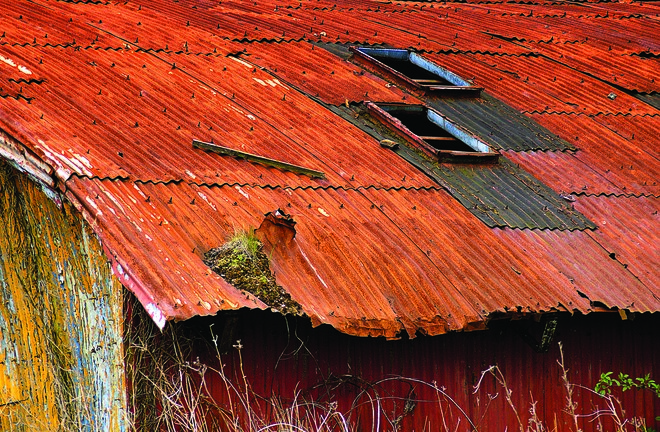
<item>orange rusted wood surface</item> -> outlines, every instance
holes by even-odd
[[[44,431],[49,430],[99,430],[118,431],[126,429],[125,390],[123,372],[122,327],[122,288],[111,272],[97,238],[73,208],[67,204],[59,208],[42,193],[37,186],[6,163],[0,162],[0,314],[0,430]]]

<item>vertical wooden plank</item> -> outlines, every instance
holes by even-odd
[[[127,429],[122,349],[122,287],[112,274],[99,242],[72,207],[65,205],[61,210],[43,194],[36,185],[6,164],[0,163],[0,430],[98,430],[119,431]]]

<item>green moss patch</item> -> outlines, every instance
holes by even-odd
[[[291,298],[290,294],[277,284],[269,266],[269,259],[263,251],[263,245],[255,236],[249,233],[239,233],[223,246],[209,250],[204,257],[204,262],[215,272],[228,282],[237,288],[251,293],[273,309],[284,314],[301,314],[301,306]]]

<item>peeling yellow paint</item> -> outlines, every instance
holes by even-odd
[[[127,429],[122,340],[122,287],[112,274],[99,242],[72,207],[65,204],[61,210],[42,193],[37,186],[5,163],[0,162],[0,430],[44,431],[49,430],[92,430],[119,431]]]

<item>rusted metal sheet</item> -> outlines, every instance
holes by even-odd
[[[660,286],[660,268],[657,264],[660,260],[660,232],[658,228],[660,224],[660,204],[658,198],[648,197],[629,198],[625,197],[583,197],[576,203],[576,207],[597,222],[600,227],[597,231],[588,233],[609,255],[610,259],[616,262],[639,278],[649,289],[656,299],[660,297],[658,290]]]
[[[592,233],[489,229],[430,178],[317,100],[344,104],[348,100],[416,98],[355,67],[307,42],[377,44],[416,50],[483,87],[579,149],[573,154],[507,154],[558,192],[573,192],[578,202],[593,193],[658,196],[657,130],[656,109],[593,77],[626,76],[626,88],[651,88],[646,75],[657,51],[658,20],[648,18],[614,19],[621,5],[505,4],[391,4],[356,2],[307,1],[284,4],[275,1],[206,3],[158,1],[104,4],[35,1],[8,4],[0,16],[7,33],[0,38],[0,85],[7,96],[0,99],[3,156],[62,190],[97,233],[120,281],[135,293],[157,323],[243,307],[266,308],[258,299],[241,293],[214,274],[200,261],[203,252],[224,242],[236,228],[258,227],[264,214],[280,208],[298,218],[296,246],[275,248],[272,261],[279,279],[316,325],[327,323],[348,334],[396,337],[402,332],[436,334],[452,330],[482,328],[492,314],[515,311],[594,310],[593,304],[637,310],[658,310],[648,286],[655,278],[611,260],[600,246],[600,229]],[[324,181],[203,152],[190,146],[193,139],[326,173]],[[645,66],[635,75],[622,59],[607,65],[561,59],[583,53],[603,57],[647,53],[634,62]],[[607,225],[607,198],[602,198],[593,220],[599,227]],[[639,256],[649,245],[630,242],[625,247]],[[564,173],[556,163],[570,164],[574,157],[577,163]],[[544,112],[577,112],[591,115],[532,114]],[[560,148],[522,145],[515,150]],[[576,271],[581,268],[597,268],[600,273]],[[502,125],[501,131],[515,131],[512,125]],[[615,217],[625,220],[623,206]],[[537,259],[526,258],[527,246]],[[622,227],[617,241],[626,241]]]
[[[506,151],[505,155],[508,159],[517,164],[526,171],[560,194],[570,193],[574,194],[601,195],[625,195],[624,191],[615,185],[605,177],[577,158],[573,152],[522,152]]]
[[[429,334],[481,327],[489,314],[520,309],[532,312],[556,310],[591,310],[562,268],[548,267],[556,248],[567,249],[562,255],[562,265],[585,266],[598,262],[600,274],[611,281],[606,289],[615,291],[621,285],[621,297],[607,298],[607,305],[628,307],[632,298],[640,298],[638,307],[658,308],[647,288],[615,262],[585,234],[524,231],[546,247],[531,261],[515,240],[504,242],[443,191],[363,190],[304,190],[145,184],[134,187],[120,181],[70,180],[71,193],[84,198],[85,214],[94,221],[107,248],[131,260],[129,264],[140,283],[150,289],[151,300],[168,319],[185,319],[241,306],[265,307],[257,300],[226,285],[201,262],[202,253],[227,241],[237,227],[247,229],[259,226],[266,213],[281,208],[296,220],[295,240],[276,244],[268,253],[278,281],[302,307],[315,325],[327,323],[348,334],[396,337],[402,329],[413,335],[418,331]],[[591,290],[598,282],[578,275],[572,278]],[[154,271],[159,268],[169,268],[176,259],[178,273]],[[92,204],[105,211],[94,214]]]
[[[37,431],[58,429],[123,431],[128,429],[123,370],[122,328],[123,295],[121,286],[113,276],[99,242],[89,228],[68,204],[61,210],[26,177],[20,175],[4,162],[0,162],[0,301],[0,385],[0,429]]]
[[[345,101],[356,102],[367,100],[374,100],[384,102],[403,102],[412,98],[390,83],[370,74],[352,63],[345,61],[340,61],[337,57],[326,50],[306,42],[292,42],[287,44],[285,50],[281,45],[260,43],[247,45],[245,54],[240,58],[269,70],[281,79],[297,87],[329,104],[338,105],[345,103]]]
[[[660,305],[660,301],[655,291],[658,281],[657,274],[640,281],[634,272],[612,259],[607,250],[591,239],[600,236],[609,227],[601,225],[598,230],[593,231],[573,232],[570,236],[563,233],[548,231],[541,232],[506,230],[499,230],[494,233],[512,249],[525,252],[528,262],[538,262],[569,282],[559,291],[564,295],[573,297],[572,301],[579,297],[588,301],[590,310],[595,310],[599,307],[616,308],[639,312],[655,311]],[[657,234],[653,234],[640,241],[637,246],[642,250],[650,251],[657,242]],[[584,203],[590,203],[593,198],[583,196],[576,200],[578,208],[583,208]],[[653,262],[653,254],[657,260],[657,254],[651,253],[644,263]],[[552,292],[551,297],[560,298],[561,294]],[[632,303],[632,297],[641,299]],[[597,220],[594,214],[589,215]]]
[[[145,181],[189,181],[201,184],[254,184],[299,187],[337,186],[430,187],[432,183],[405,163],[381,150],[373,140],[302,94],[288,87],[272,76],[236,59],[203,57],[193,59],[160,54],[164,61],[146,53],[103,51],[70,51],[70,57],[51,57],[47,49],[26,47],[20,50],[37,58],[47,56],[46,62],[30,61],[29,67],[54,73],[60,69],[81,83],[80,91],[70,95],[55,83],[64,78],[54,75],[38,87],[39,93],[31,104],[11,99],[0,99],[0,105],[7,132],[22,142],[29,143],[34,152],[54,165],[60,178],[65,179],[72,174],[104,178],[128,178]],[[325,172],[328,180],[311,179],[290,173],[286,174],[246,162],[237,162],[190,147],[193,139],[217,143],[239,150]],[[117,103],[133,106],[129,114],[116,108]],[[102,85],[84,77],[92,72]],[[67,112],[67,122],[58,121],[62,112]],[[11,57],[5,46],[0,51]],[[385,157],[376,163],[374,157]]]
[[[475,85],[483,86],[488,93],[523,112],[556,113],[578,113],[590,115],[604,113],[645,114],[649,113],[649,107],[633,97],[593,77],[575,70],[565,65],[561,59],[554,61],[544,57],[528,56],[519,57],[466,54],[438,55],[428,54],[428,58],[472,80]],[[613,92],[616,96],[611,98]]]
[[[627,194],[660,196],[660,166],[657,162],[657,136],[652,132],[658,129],[658,121],[653,117],[641,117],[637,120],[633,117],[616,117],[604,116],[590,117],[578,115],[531,115],[533,119],[576,146],[579,150],[575,153],[575,157],[597,173]],[[630,126],[622,126],[629,122],[639,125],[636,137],[630,132],[617,133],[620,127],[622,131],[628,130]],[[609,129],[606,125],[608,120],[612,125]]]
[[[266,213],[280,208],[295,217],[297,233],[295,244],[272,252],[272,264],[278,280],[312,319],[315,324],[329,323],[348,333],[394,336],[402,329],[401,320],[412,334],[420,327],[431,333],[442,333],[451,328],[464,328],[467,314],[475,321],[481,320],[476,313],[462,303],[447,285],[441,299],[428,299],[429,294],[416,293],[419,286],[430,286],[443,279],[441,275],[415,262],[424,259],[424,254],[398,233],[377,207],[364,198],[360,191],[268,189],[244,187],[199,187],[182,184],[129,186],[125,182],[71,179],[71,193],[81,197],[84,214],[95,223],[106,247],[125,260],[138,283],[147,288],[150,299],[140,298],[142,303],[153,303],[167,319],[186,319],[196,315],[215,314],[218,310],[245,307],[265,307],[260,301],[236,290],[210,271],[201,259],[203,253],[226,242],[237,229],[258,228]],[[175,263],[175,273],[155,270],[171,267]],[[404,254],[410,256],[403,267],[400,261]],[[409,295],[413,304],[399,303]],[[402,309],[394,313],[391,302]]]
[[[503,11],[500,15],[479,13],[461,15],[461,22],[485,29],[497,38],[519,44],[534,52],[540,44],[549,45],[569,46],[574,44],[589,43],[603,51],[605,56],[609,50],[624,53],[652,51],[659,52],[660,46],[656,36],[660,27],[660,23],[653,17],[644,17],[640,19],[613,19],[609,16],[602,19],[561,17],[542,19],[529,14],[522,16],[518,14],[512,16]],[[607,15],[607,9],[602,9],[600,14]]]
[[[527,52],[528,49],[503,41],[493,39],[479,30],[457,24],[454,19],[466,13],[463,9],[446,7],[418,10],[367,3],[339,6],[335,4],[324,7],[316,3],[301,5],[284,5],[278,2],[270,1],[247,4],[229,3],[207,6],[178,2],[174,4],[161,1],[140,4],[114,5],[112,12],[126,16],[125,20],[106,21],[94,25],[111,33],[125,35],[128,42],[133,42],[143,31],[149,44],[166,42],[165,38],[153,34],[159,27],[153,16],[164,16],[169,25],[189,28],[193,36],[175,35],[169,38],[183,51],[190,40],[211,41],[210,47],[217,40],[226,40],[236,42],[282,42],[306,40],[341,43],[389,44],[403,48],[413,48],[424,51],[461,50],[474,52],[511,53]],[[79,3],[59,6],[69,13],[79,15],[93,22],[108,12],[89,4]],[[409,29],[411,19],[417,24],[413,30]],[[146,26],[147,30],[142,30],[136,23]],[[199,31],[205,32],[195,37],[195,33]],[[200,52],[190,47],[192,53]]]
[[[610,116],[599,116],[593,117],[593,120],[604,128],[608,133],[612,132],[618,136],[624,138],[630,147],[622,147],[621,158],[622,162],[629,160],[628,152],[638,154],[645,153],[656,159],[660,159],[660,146],[657,145],[660,134],[660,115],[656,116],[638,116],[632,117]],[[650,161],[642,166],[646,166],[651,165]]]
[[[535,50],[540,52],[558,62],[578,71],[609,83],[626,89],[643,93],[660,92],[660,80],[655,79],[656,71],[660,69],[660,58],[639,56],[649,54],[651,51],[615,52],[608,51],[602,55],[602,44],[607,44],[607,41],[601,41],[597,46],[590,43],[558,47],[553,45],[538,46]],[[625,93],[619,91],[616,95],[626,97]]]

